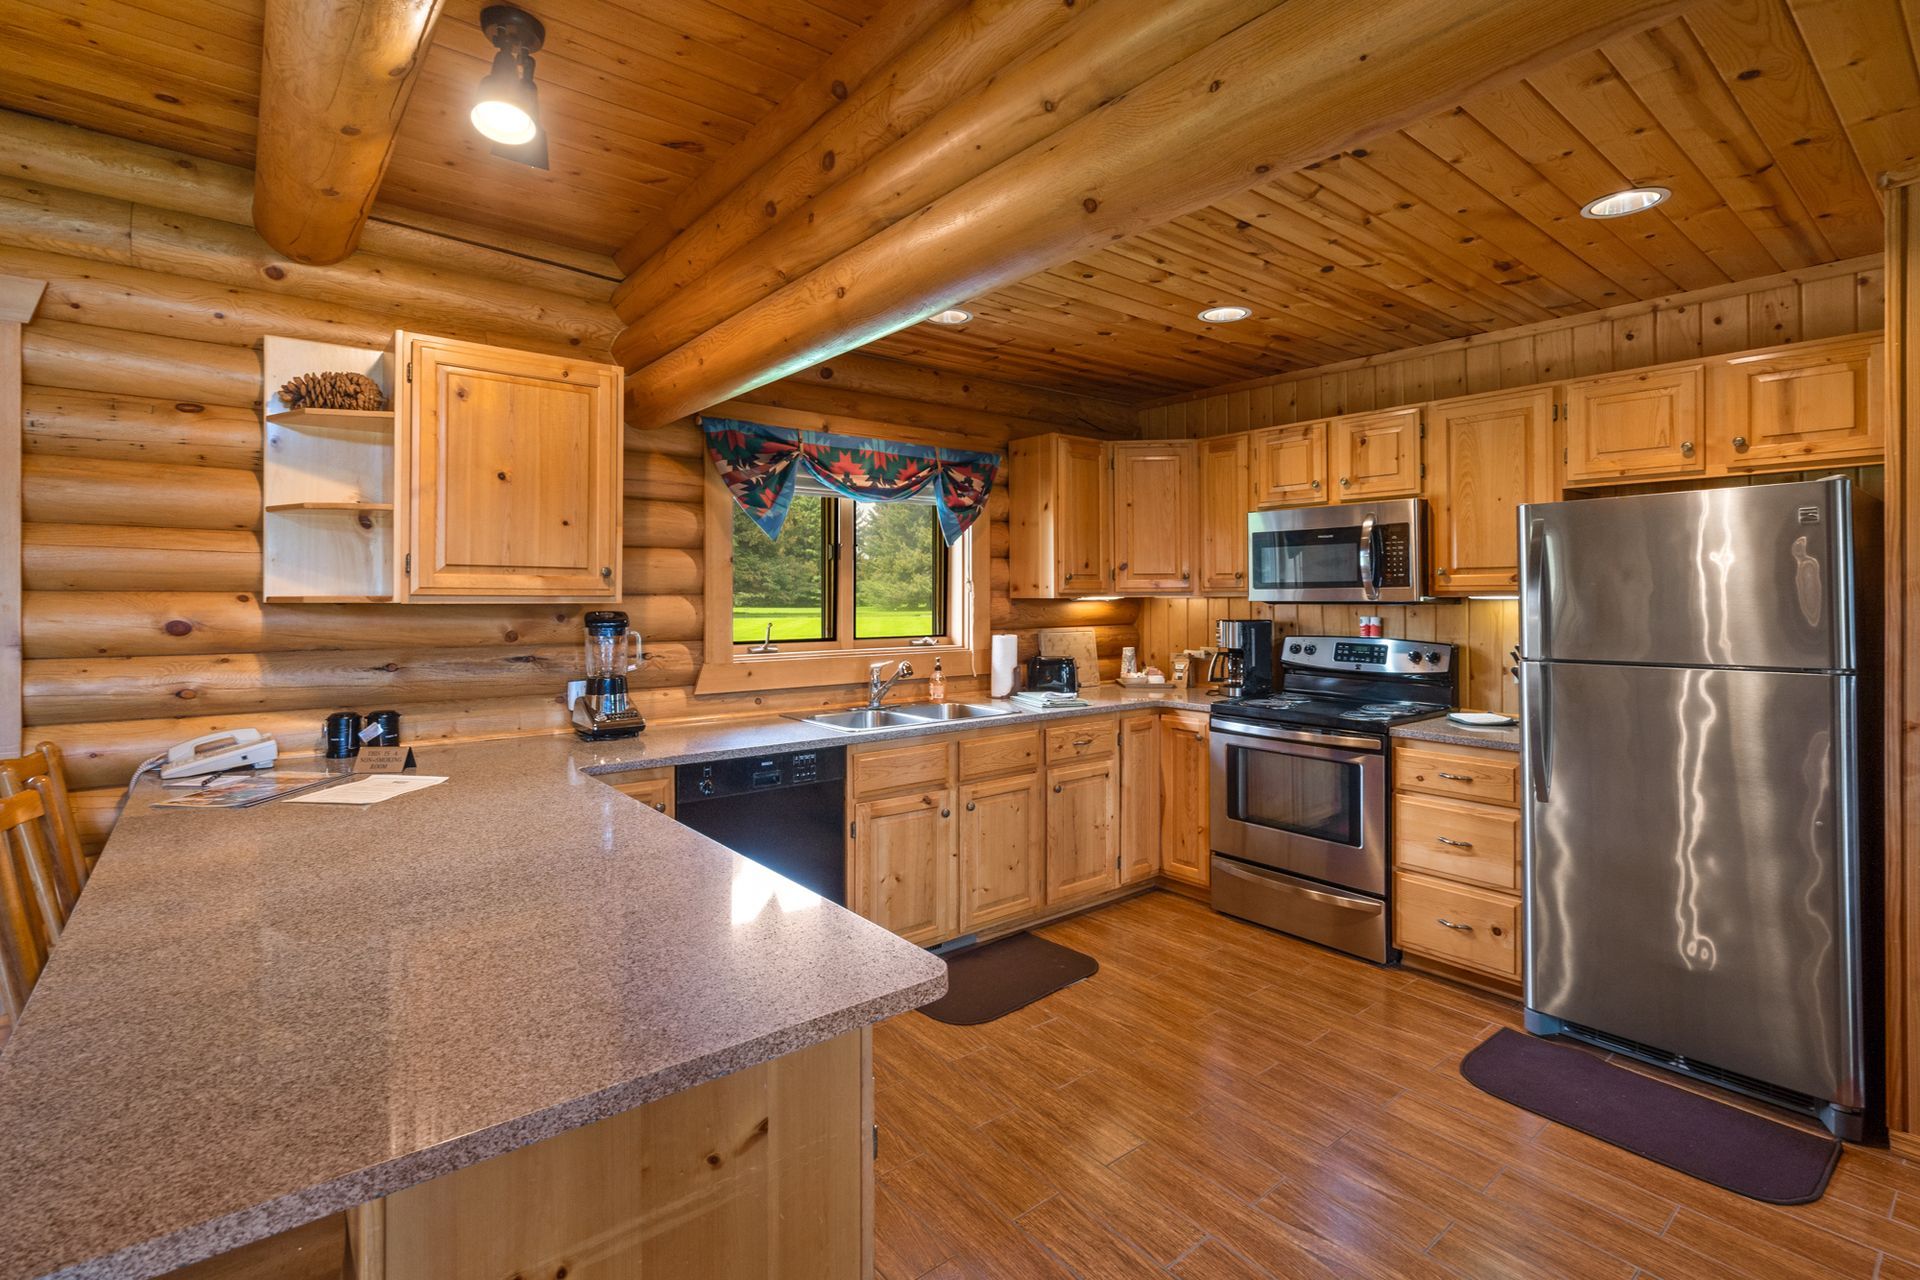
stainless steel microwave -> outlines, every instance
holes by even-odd
[[[1251,512],[1249,518],[1250,600],[1286,603],[1396,603],[1420,600],[1424,594],[1425,572],[1426,510],[1421,498]]]

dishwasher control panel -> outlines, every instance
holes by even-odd
[[[676,805],[681,805],[749,793],[840,782],[845,776],[845,748],[826,748],[815,750],[745,756],[676,768]]]

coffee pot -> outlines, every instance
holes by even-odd
[[[627,673],[637,669],[642,660],[641,637],[630,628],[628,615],[618,610],[588,611],[582,620],[585,628],[585,679],[570,683],[568,692],[573,727],[577,735],[588,740],[605,740],[634,736],[643,730],[646,723],[628,699]]]

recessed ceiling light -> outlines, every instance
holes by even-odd
[[[1252,310],[1246,307],[1229,305],[1205,308],[1198,313],[1198,319],[1208,323],[1230,323],[1245,320],[1252,316]]]
[[[945,325],[959,325],[971,321],[974,317],[972,313],[963,309],[954,308],[945,310],[928,317],[930,322]]]
[[[1587,204],[1581,210],[1582,216],[1595,219],[1620,217],[1644,211],[1664,202],[1672,193],[1664,187],[1636,187],[1599,197]]]

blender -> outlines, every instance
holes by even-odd
[[[636,669],[641,659],[641,637],[629,627],[629,616],[622,611],[590,611],[584,614],[586,671],[585,680],[572,682],[568,689],[574,733],[590,742],[634,736],[643,730],[646,722],[628,700],[627,673]]]

